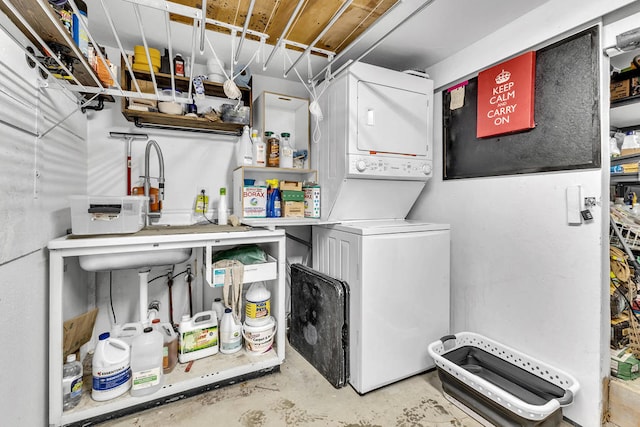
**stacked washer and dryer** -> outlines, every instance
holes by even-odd
[[[321,140],[312,146],[312,160],[318,171],[322,195],[322,218],[328,225],[312,226],[313,268],[349,285],[348,344],[345,355],[349,363],[349,384],[361,394],[435,367],[427,351],[430,343],[449,333],[450,301],[449,291],[450,233],[449,224],[437,224],[405,219],[432,174],[433,152],[433,82],[424,76],[390,70],[363,63],[353,63],[333,80],[321,98],[320,103],[324,119],[318,123]]]

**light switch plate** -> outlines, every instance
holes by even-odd
[[[581,186],[571,186],[567,188],[566,192],[567,208],[567,221],[569,225],[582,225],[581,207],[581,203],[582,199],[581,194]]]

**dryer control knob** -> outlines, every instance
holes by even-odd
[[[366,170],[367,166],[365,161],[363,160],[358,160],[355,165],[356,169],[360,172],[362,172]]]
[[[424,164],[422,168],[424,174],[427,175],[431,173],[432,171],[432,166],[429,164]]]

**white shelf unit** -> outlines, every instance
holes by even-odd
[[[304,225],[312,225],[320,223],[320,219],[304,218],[245,218],[243,215],[243,188],[245,179],[254,179],[258,181],[264,181],[267,179],[273,179],[297,181],[318,182],[317,170],[309,169],[289,169],[266,167],[243,166],[236,168],[233,172],[233,212],[240,220],[244,224],[256,227],[262,227],[273,228],[279,226]]]
[[[306,149],[310,156],[309,137],[310,133],[309,110],[309,103],[308,99],[301,98],[265,91],[255,100],[252,107],[253,121],[253,127],[259,130],[265,144],[264,133],[268,131],[274,132],[280,138],[281,133],[286,132],[290,133],[290,144],[297,150]],[[310,165],[310,159],[308,156],[305,162],[305,168]]]
[[[262,355],[247,354],[244,349],[233,355],[218,354],[195,361],[189,372],[185,372],[185,364],[178,364],[166,378],[163,387],[155,393],[145,397],[131,397],[128,392],[118,398],[103,402],[94,402],[90,396],[91,385],[86,372],[82,398],[78,406],[68,411],[62,411],[63,321],[74,316],[65,315],[63,298],[79,286],[86,286],[77,282],[77,275],[67,272],[67,264],[74,258],[84,255],[127,253],[142,251],[161,251],[166,249],[191,248],[208,256],[217,251],[228,249],[241,245],[256,244],[268,254],[270,262],[276,262],[277,273],[275,278],[266,282],[271,294],[271,304],[272,314],[280,326],[285,325],[285,239],[283,230],[258,230],[236,232],[178,234],[151,236],[139,236],[135,235],[110,237],[71,239],[64,237],[51,241],[48,246],[50,254],[49,365],[49,425],[53,426],[89,424],[173,401],[215,388],[219,385],[259,376],[278,370],[285,357],[285,327],[278,327],[273,349]]]

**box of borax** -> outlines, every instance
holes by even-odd
[[[266,218],[267,187],[254,185],[252,186],[244,186],[242,189],[242,214],[244,218]]]

